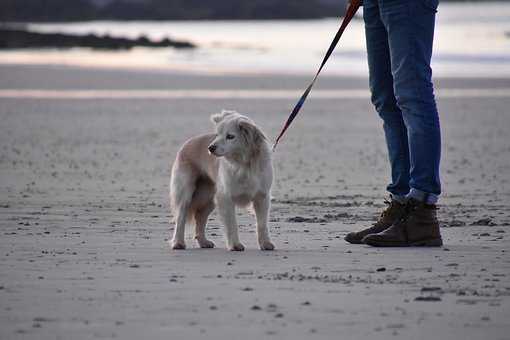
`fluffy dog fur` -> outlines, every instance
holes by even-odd
[[[176,224],[173,237],[170,244],[173,249],[185,249],[185,225],[195,221],[195,238],[201,248],[213,248],[215,243],[205,238],[205,228],[209,215],[217,205],[220,218],[225,227],[227,249],[240,252],[245,249],[239,238],[235,210],[236,206],[245,207],[251,205],[256,215],[258,244],[261,250],[273,250],[274,246],[270,240],[267,224],[270,206],[270,192],[273,175],[270,147],[265,136],[252,120],[233,111],[224,111],[219,114],[212,115],[211,119],[216,128],[216,133],[197,136],[187,141],[180,149],[173,164],[170,185],[170,201]]]

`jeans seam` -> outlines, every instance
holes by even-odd
[[[411,4],[409,2],[408,7],[409,15],[406,20],[406,25],[408,26],[408,30],[406,30],[408,36],[408,40],[409,46],[411,50],[410,56],[411,60],[413,74],[412,75],[411,86],[413,90],[413,95],[417,98],[417,91],[414,86],[418,80],[417,76],[418,70],[416,64],[416,50],[414,34],[411,31],[412,24],[411,23],[411,7],[410,9]],[[412,169],[414,168],[412,158],[410,153],[409,158],[409,186],[411,191],[412,173]],[[406,113],[401,109],[404,117]],[[409,151],[411,154],[411,149],[409,145]],[[410,114],[408,111],[407,113],[408,117]]]
[[[402,170],[406,170],[408,179],[407,182],[407,186],[409,189],[410,171],[410,165],[409,148],[409,144],[407,147],[408,156],[407,154],[408,160],[408,168],[406,169],[400,169]],[[405,155],[404,151],[401,151],[399,157],[400,155],[400,163],[402,166],[405,162]],[[401,150],[404,150],[405,143],[403,138],[400,139],[401,146]],[[404,125],[404,129],[406,129],[405,124],[403,121],[403,116],[402,118],[402,122]],[[406,139],[407,137],[407,132],[406,134]]]
[[[411,8],[408,8],[409,12],[409,16],[406,21],[409,28],[407,31],[408,33],[408,37],[411,49],[411,59],[413,67],[413,75],[412,84],[415,85],[418,79],[418,75],[417,77],[418,72],[416,60],[416,49],[417,51],[416,40],[415,35],[411,33],[411,12],[412,14]],[[415,96],[418,97],[416,92],[417,92],[414,86],[413,87],[413,91]],[[408,6],[411,6],[411,3],[409,3]]]

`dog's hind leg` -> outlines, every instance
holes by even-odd
[[[195,222],[195,238],[201,248],[214,248],[214,243],[206,239],[205,234],[205,228],[207,223],[208,217],[215,207],[214,203],[215,187],[214,182],[207,177],[201,176],[195,181],[195,191],[193,192],[191,208]]]
[[[172,249],[178,250],[179,249],[186,249],[185,240],[185,227],[187,219],[189,204],[182,204],[177,208],[176,217],[176,222],[173,237],[170,244],[171,244]]]
[[[173,237],[169,243],[173,249],[186,249],[185,240],[185,227],[187,222],[190,217],[190,213],[192,194],[194,189],[192,179],[188,176],[182,176],[183,173],[178,171],[173,171],[170,186],[170,201],[175,220],[175,227]]]
[[[195,211],[195,224],[196,222],[195,229],[195,238],[201,248],[214,248],[215,244],[211,241],[206,239],[205,232],[205,228],[207,223],[208,217],[214,209],[214,203],[211,201],[210,203],[200,209]]]

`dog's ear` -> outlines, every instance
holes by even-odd
[[[263,133],[254,123],[247,119],[239,119],[238,126],[239,130],[247,143],[251,146],[256,149],[260,148],[262,142],[267,139]]]
[[[231,110],[222,110],[222,112],[220,113],[215,114],[211,115],[211,121],[216,124],[217,124],[223,120],[228,116],[235,114],[239,114],[235,111]]]

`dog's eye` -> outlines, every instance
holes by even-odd
[[[235,138],[235,136],[231,134],[227,134],[226,137],[227,140],[231,140]]]

